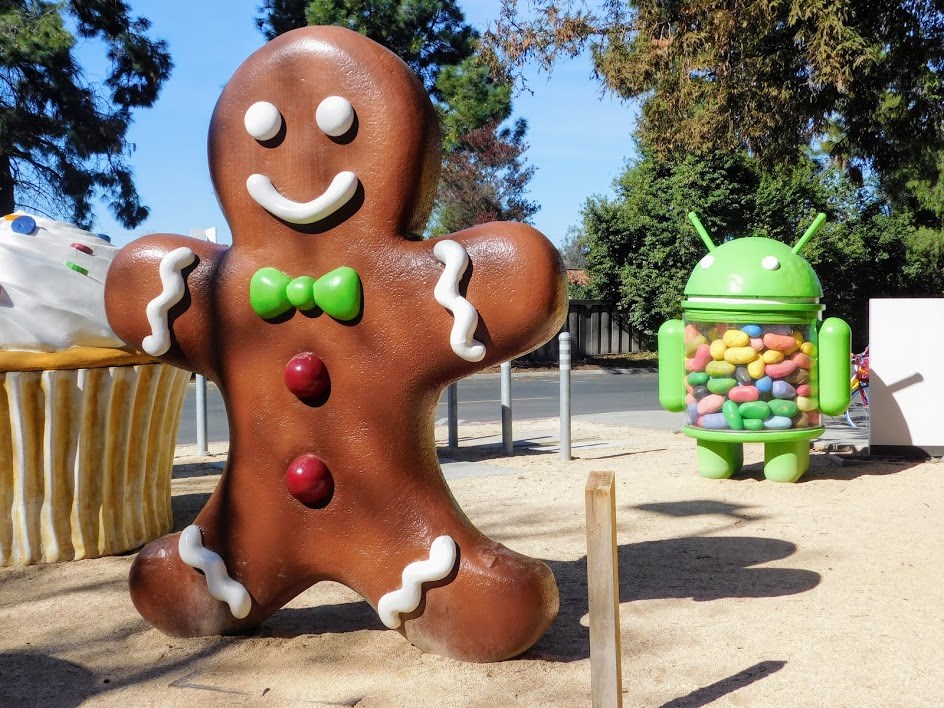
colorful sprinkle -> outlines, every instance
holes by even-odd
[[[92,248],[84,244],[76,242],[73,242],[71,245],[72,248],[86,254],[90,255],[94,254]]]
[[[109,235],[102,233],[100,233],[95,235],[99,236],[98,237],[105,241],[109,243],[111,243],[112,239]]]
[[[70,261],[67,261],[65,265],[69,268],[83,275],[88,275],[88,270],[81,266]]]
[[[24,235],[32,235],[36,229],[36,222],[31,216],[20,215],[13,219],[11,226],[11,229],[15,232]]]

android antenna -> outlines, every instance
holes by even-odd
[[[825,213],[820,212],[796,244],[792,249],[793,253],[799,254],[800,250],[804,247],[811,237],[816,233],[827,218]]]
[[[688,217],[699,236],[706,246],[709,252],[713,251],[716,247],[702,224],[695,213],[694,211],[688,213]]]

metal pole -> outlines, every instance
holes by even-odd
[[[458,383],[452,383],[447,387],[448,447],[458,447]]]
[[[196,433],[198,453],[199,456],[206,456],[208,453],[207,430],[208,432],[207,409],[207,383],[205,377],[198,374],[195,379],[196,393]]]
[[[560,460],[571,460],[571,375],[571,336],[569,332],[564,332],[559,335],[560,396]]]
[[[502,438],[504,451],[506,455],[513,455],[512,410],[511,373],[511,361],[502,363],[500,368],[501,374],[501,408]]]

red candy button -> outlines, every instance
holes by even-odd
[[[324,507],[332,496],[334,488],[333,477],[324,462],[316,456],[311,454],[306,454],[298,457],[290,463],[286,472],[286,485],[289,491],[299,502],[309,507]]]
[[[301,399],[312,399],[320,397],[326,393],[330,383],[326,366],[321,358],[310,352],[303,352],[293,357],[285,367],[284,378],[287,388],[297,397]]]
[[[81,243],[75,242],[71,244],[72,248],[86,254],[92,255],[93,251],[90,247]]]

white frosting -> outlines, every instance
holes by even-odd
[[[456,542],[450,536],[439,536],[432,542],[428,559],[409,563],[402,572],[401,587],[382,596],[378,603],[377,610],[381,620],[388,628],[395,629],[401,625],[400,614],[410,613],[418,607],[422,598],[422,583],[441,580],[451,572],[455,564],[457,552]]]
[[[183,298],[186,292],[186,284],[180,270],[194,263],[195,253],[187,247],[179,247],[164,255],[159,266],[159,272],[162,285],[162,292],[148,303],[145,314],[153,332],[142,340],[142,347],[145,352],[153,356],[160,356],[170,348],[170,334],[167,317],[168,311]]]
[[[251,105],[244,115],[244,125],[248,133],[257,140],[264,141],[272,139],[280,132],[282,125],[282,118],[280,112],[276,106],[269,102],[261,101]]]
[[[348,100],[339,96],[329,96],[320,103],[316,110],[316,123],[325,134],[334,137],[340,137],[347,133],[353,124],[355,116],[354,109]]]
[[[433,251],[435,257],[446,266],[434,290],[435,300],[454,315],[454,321],[450,336],[450,344],[454,352],[463,359],[474,362],[482,360],[486,354],[485,345],[472,338],[478,323],[478,312],[471,303],[459,294],[458,287],[470,261],[467,252],[463,246],[453,240],[440,240],[435,245]]]
[[[201,529],[195,525],[190,525],[183,530],[179,538],[178,551],[181,559],[186,565],[200,570],[204,573],[210,595],[217,600],[227,603],[233,616],[238,619],[246,618],[251,608],[251,598],[244,586],[229,576],[224,562],[218,554],[203,547]]]
[[[14,232],[12,219],[0,219],[0,349],[51,352],[78,346],[116,348],[125,346],[108,325],[104,304],[104,282],[108,269],[118,250],[100,237],[71,225],[31,215],[37,227],[30,235]],[[86,254],[72,247],[72,243],[82,244],[92,250],[92,254]],[[86,275],[67,267],[68,261],[86,270]]]
[[[326,218],[348,202],[356,192],[358,179],[355,173],[348,171],[342,171],[335,176],[329,186],[321,195],[310,201],[303,203],[294,201],[285,197],[278,192],[268,177],[260,174],[251,174],[246,181],[247,190],[254,201],[271,214],[287,222],[297,224],[311,224]]]

